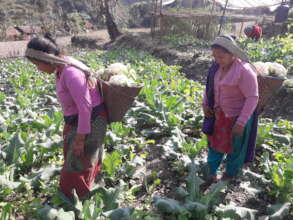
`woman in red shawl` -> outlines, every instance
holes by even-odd
[[[252,25],[254,26],[247,26],[244,30],[245,35],[249,38],[253,39],[257,41],[261,38],[262,34],[262,29],[261,27],[257,25]]]

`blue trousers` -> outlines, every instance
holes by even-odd
[[[230,176],[235,176],[239,173],[243,166],[245,159],[247,151],[248,144],[250,131],[252,127],[253,117],[253,115],[248,121],[245,127],[243,134],[243,136],[234,136],[232,142],[233,146],[233,153],[228,154],[220,153],[215,150],[209,146],[208,159],[207,159],[210,175],[215,176],[216,176],[218,168],[220,165],[225,155],[227,160],[226,167],[226,173]]]

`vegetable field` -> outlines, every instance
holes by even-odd
[[[200,186],[205,178],[206,138],[200,131],[202,119],[201,101],[203,96],[203,86],[196,82],[186,79],[178,66],[169,66],[145,53],[133,50],[121,50],[99,51],[89,53],[81,52],[77,57],[95,69],[104,68],[111,63],[120,62],[128,64],[137,77],[137,82],[145,86],[123,122],[113,124],[109,127],[105,142],[105,156],[101,181],[88,201],[79,201],[76,196],[74,202],[67,201],[58,191],[59,173],[63,162],[62,149],[62,139],[63,117],[55,95],[54,76],[38,72],[35,68],[24,59],[0,60],[1,73],[0,78],[0,106],[1,110],[0,121],[0,220],[22,219],[69,220],[80,219],[91,220],[95,219],[128,220],[183,220],[194,219],[205,220],[228,219],[267,219],[292,219],[293,185],[293,158],[292,153],[293,121],[261,119],[258,136],[255,163],[246,166],[238,180],[230,183],[219,181],[204,192]]]

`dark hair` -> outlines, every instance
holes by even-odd
[[[233,54],[225,48],[220,45],[216,44],[212,44],[211,47],[213,49],[220,49],[224,52],[229,54]]]
[[[46,33],[43,38],[39,36],[37,37],[32,38],[27,45],[27,49],[28,48],[44,52],[49,54],[53,54],[57,56],[61,54],[61,50],[59,48],[57,44],[50,33]]]

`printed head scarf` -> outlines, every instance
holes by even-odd
[[[46,62],[52,64],[57,64],[70,65],[74,66],[79,69],[85,72],[90,72],[90,68],[81,62],[71,57],[68,57],[68,60],[65,59],[61,57],[57,56],[53,54],[49,54],[45,52],[29,48],[27,48],[25,52],[25,56],[29,58],[35,59]]]
[[[242,61],[249,62],[249,59],[247,54],[239,47],[238,46],[236,42],[231,36],[227,35],[223,35],[223,36],[216,37],[216,38],[212,43],[212,45],[217,45],[221,46],[227,50],[236,57],[242,60]]]

